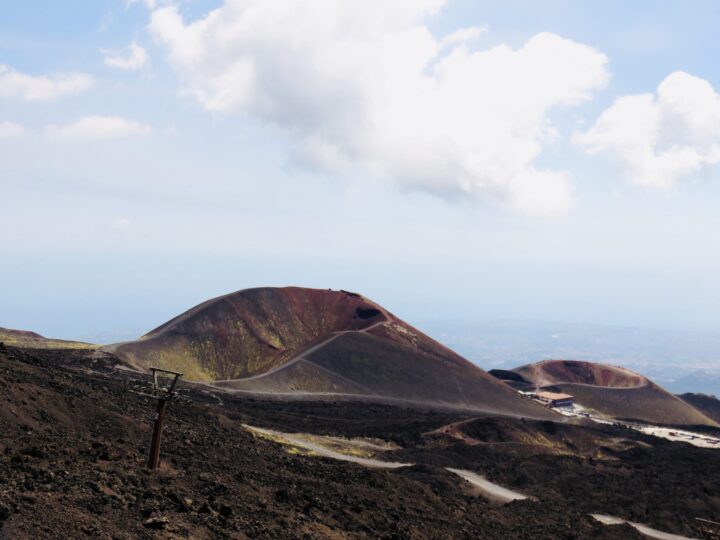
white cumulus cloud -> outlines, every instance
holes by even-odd
[[[671,187],[683,178],[699,172],[703,167],[720,163],[720,96],[707,81],[678,70],[666,77],[654,93],[623,96],[615,100],[611,106],[603,112],[595,123],[587,132],[576,135],[575,142],[592,154],[606,153],[619,161],[628,180],[639,185],[661,188]]]
[[[17,123],[11,122],[0,122],[0,139],[7,139],[19,137],[25,133],[25,129],[23,125]]]
[[[428,30],[427,21],[441,11],[447,0],[370,0],[360,3],[349,0],[226,0],[224,4],[197,21],[186,22],[174,6],[159,7],[152,12],[150,30],[167,47],[169,60],[179,77],[183,92],[197,99],[207,110],[252,115],[293,134],[307,161],[331,171],[351,172],[449,196],[466,195],[495,200],[528,213],[550,213],[566,209],[572,201],[570,176],[564,171],[545,169],[535,163],[545,147],[557,139],[557,129],[550,123],[549,112],[558,107],[574,106],[588,99],[608,81],[607,58],[597,50],[550,33],[537,34],[517,50],[503,44],[486,50],[473,50],[468,42],[484,32],[480,27],[464,29],[439,39]]]
[[[50,125],[46,128],[46,132],[51,138],[66,139],[106,139],[148,134],[153,130],[148,124],[143,124],[120,117],[110,116],[89,116],[67,125]]]
[[[129,46],[127,50],[119,52],[105,49],[100,49],[104,57],[104,63],[108,66],[130,71],[139,70],[147,64],[149,58],[145,49],[133,41]]]
[[[0,65],[0,98],[18,98],[28,101],[52,101],[65,96],[81,93],[89,89],[93,84],[93,78],[86,74],[74,73],[50,76],[32,76],[17,71],[5,65]]]

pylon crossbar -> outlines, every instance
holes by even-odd
[[[161,394],[172,395],[179,380],[184,375],[180,372],[153,367],[149,369],[152,373],[153,379],[153,389]]]

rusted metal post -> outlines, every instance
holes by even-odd
[[[168,399],[168,397],[163,397],[158,400],[156,413],[149,456],[147,466],[150,470],[158,468],[160,459],[160,445],[162,433],[165,410]]]
[[[151,443],[147,464],[148,469],[153,470],[158,468],[160,461],[160,451],[162,432],[165,412],[167,404],[176,394],[175,389],[178,382],[183,373],[152,367],[150,370],[152,374],[152,383],[154,394],[158,399]],[[163,378],[169,383],[165,386],[162,380]]]

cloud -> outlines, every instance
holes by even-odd
[[[154,9],[158,6],[156,0],[126,0],[126,4],[129,6],[138,3],[143,4],[149,9]]]
[[[23,135],[25,133],[25,129],[23,125],[17,123],[11,122],[0,122],[0,139],[7,139],[16,138]]]
[[[189,2],[194,0],[126,0],[126,5],[129,6],[135,4],[141,4],[145,5],[148,9],[152,10],[162,6],[170,5],[175,3],[184,2]]]
[[[120,52],[103,49],[101,51],[104,56],[104,62],[107,66],[127,70],[134,71],[140,69],[146,65],[148,61],[148,55],[145,49],[133,41],[129,46],[126,55]]]
[[[591,154],[607,154],[613,157],[621,164],[624,176],[632,182],[639,185],[660,188],[670,188],[683,178],[697,173],[706,167],[720,162],[720,96],[707,81],[678,70],[666,77],[657,88],[656,94],[650,93],[624,96],[616,99],[612,105],[602,113],[595,123],[588,131],[576,135],[573,140]]]
[[[113,229],[117,231],[127,231],[133,226],[130,220],[126,218],[118,218],[113,224]]]
[[[579,105],[607,83],[606,56],[592,48],[549,33],[539,33],[517,50],[503,44],[486,50],[470,50],[467,41],[481,34],[481,28],[463,29],[438,40],[425,24],[443,8],[446,0],[370,0],[361,4],[350,0],[273,0],[228,0],[221,6],[195,22],[185,22],[176,7],[160,7],[152,12],[150,30],[167,49],[170,62],[178,75],[183,93],[193,97],[207,110],[253,116],[293,134],[307,162],[334,173],[350,172],[448,196],[467,196],[493,200],[528,213],[552,213],[566,209],[572,202],[571,180],[566,172],[540,168],[536,161],[544,149],[557,138],[557,131],[548,116],[554,108]]]
[[[0,98],[18,98],[28,101],[52,101],[66,96],[86,92],[93,84],[93,78],[85,74],[75,73],[51,76],[33,76],[21,73],[5,65],[0,65]]]
[[[149,125],[136,122],[119,117],[103,116],[88,116],[68,125],[50,125],[46,128],[46,132],[50,137],[60,139],[106,139],[149,134],[153,130]]]
[[[465,28],[455,31],[442,39],[440,43],[440,48],[446,48],[453,45],[459,44],[463,44],[478,38],[483,34],[487,32],[487,26],[477,26]]]

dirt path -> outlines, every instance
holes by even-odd
[[[381,325],[388,323],[387,319],[373,324],[361,330],[346,330],[333,333],[330,337],[303,351],[283,364],[277,366],[266,372],[253,376],[240,379],[232,379],[212,381],[211,384],[216,385],[220,383],[230,383],[242,381],[242,382],[255,380],[266,377],[295,364],[303,360],[319,367],[308,359],[308,355],[325,346],[342,336],[349,333],[365,333]]]
[[[269,376],[290,366],[300,361],[305,360],[307,355],[321,348],[348,332],[349,331],[343,331],[332,335],[331,337],[307,349],[298,355],[292,358],[286,362],[269,370],[269,371],[252,376],[240,379],[229,379],[212,381],[210,384],[216,385],[222,383],[228,383],[250,381]]]
[[[598,521],[606,525],[617,525],[627,523],[646,536],[659,540],[693,540],[688,537],[677,535],[656,530],[644,525],[632,522],[619,518],[601,514],[591,514],[592,517]]]
[[[369,467],[393,469],[412,466],[412,463],[391,462],[345,454],[331,449],[300,434],[290,434],[268,429],[246,425],[242,426],[251,432],[285,444],[300,447],[322,456],[355,463]],[[462,478],[478,489],[485,498],[504,504],[516,500],[521,500],[531,498],[523,494],[516,492],[493,483],[475,472],[459,469],[445,468],[450,472]],[[353,441],[347,441],[348,447],[357,446],[367,446],[367,443],[357,443]]]
[[[255,434],[275,441],[281,444],[285,444],[305,449],[317,455],[333,459],[350,462],[373,468],[397,469],[414,465],[410,463],[390,462],[338,452],[308,438],[302,434],[290,434],[274,430],[242,425],[245,429]],[[493,483],[477,473],[462,469],[448,468],[447,471],[458,476],[476,488],[484,498],[500,504],[505,504],[519,500],[533,499],[534,498]],[[616,525],[627,523],[647,537],[659,540],[694,540],[688,537],[677,535],[656,530],[645,525],[628,521],[621,518],[600,514],[590,514],[594,519],[606,525]],[[367,443],[359,443],[348,439],[347,444],[349,449],[355,446],[367,446]],[[337,442],[338,438],[318,436],[312,436],[317,439],[332,439]]]
[[[504,504],[517,500],[529,499],[530,497],[495,484],[491,482],[482,476],[474,472],[460,469],[445,468],[450,472],[459,476],[480,490],[480,491],[487,499]]]
[[[280,439],[291,445],[303,448],[321,456],[330,458],[359,464],[367,467],[393,469],[411,466],[414,464],[409,463],[391,462],[341,453],[330,449],[324,446],[311,441],[301,435],[291,434],[281,432],[273,430],[244,425],[243,427],[249,431],[275,440]]]

